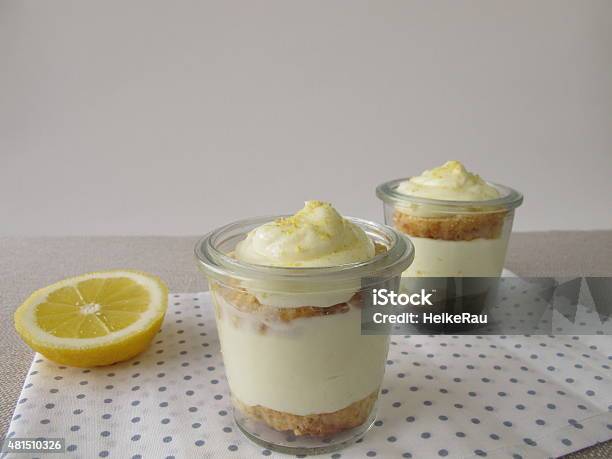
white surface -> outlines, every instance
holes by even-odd
[[[306,198],[331,199],[342,213],[382,221],[382,211],[373,188],[384,180],[414,174],[454,157],[489,180],[512,185],[526,194],[525,205],[517,210],[515,230],[612,228],[610,208],[612,156],[612,2],[606,0],[478,1],[324,1],[302,2],[270,1],[263,4],[244,1],[70,1],[3,0],[0,4],[0,192],[3,235],[122,234],[199,234],[234,219],[255,215],[295,211]]]
[[[371,450],[379,457],[445,457],[449,459],[478,457],[478,450],[486,451],[488,458],[511,458],[518,453],[525,459],[556,457],[612,437],[612,414],[608,411],[612,393],[609,362],[610,336],[507,336],[392,336],[377,423],[362,442],[342,451],[342,457],[372,457]],[[88,370],[60,367],[37,355],[26,380],[9,431],[9,437],[64,437],[73,451],[63,456],[78,458],[107,457],[190,457],[195,456],[249,458],[261,456],[263,450],[245,439],[233,423],[209,294],[171,295],[169,309],[162,331],[150,349],[132,360],[109,367]],[[20,459],[23,454],[13,454],[9,458]],[[439,456],[441,449],[448,451],[446,456]],[[288,456],[272,454],[280,459]]]

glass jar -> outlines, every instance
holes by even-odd
[[[409,241],[391,228],[354,218],[348,219],[363,229],[376,245],[378,253],[369,261],[326,267],[291,268],[263,266],[241,262],[232,257],[235,246],[253,229],[278,217],[266,217],[236,222],[213,231],[197,243],[195,250],[197,259],[209,282],[224,363],[237,425],[251,440],[267,448],[293,454],[311,454],[333,451],[355,441],[369,429],[374,420],[376,403],[383,378],[388,347],[388,336],[367,336],[361,334],[361,309],[372,288],[398,284],[400,275],[412,262],[414,250]]]
[[[377,187],[376,194],[383,202],[385,223],[409,236],[415,248],[415,259],[406,272],[405,276],[416,277],[498,277],[503,269],[509,237],[512,227],[515,208],[522,204],[523,196],[513,189],[498,184],[488,183],[499,191],[500,197],[494,200],[476,201],[457,201],[439,200],[405,195],[396,191],[399,184],[410,179],[405,178],[387,182]]]
[[[436,292],[436,313],[481,313],[496,300],[498,280],[503,270],[514,217],[514,209],[522,203],[524,197],[518,192],[505,186],[486,182],[498,190],[500,197],[492,200],[476,201],[457,201],[441,200],[405,195],[397,191],[398,186],[409,178],[391,180],[377,187],[376,194],[383,202],[384,218],[386,223],[409,237],[415,249],[414,261],[403,274],[401,290],[406,291],[417,291],[422,288]],[[456,332],[475,327],[473,326],[435,326],[427,327],[438,332]]]

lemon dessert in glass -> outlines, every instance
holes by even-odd
[[[522,203],[522,195],[509,187],[489,182],[470,172],[459,161],[448,161],[444,165],[424,172],[418,176],[390,181],[377,187],[377,196],[383,201],[385,222],[408,236],[415,247],[415,260],[403,274],[402,290],[416,290],[424,288],[434,292],[434,306],[430,311],[438,313],[484,313],[496,300],[498,282],[503,269],[514,216],[514,209]],[[439,331],[454,332],[479,327],[471,324],[417,325],[417,327]]]
[[[477,175],[470,172],[459,161],[448,161],[444,165],[424,172],[419,176],[387,182],[377,188],[377,194],[384,202],[385,221],[410,237],[416,252],[415,261],[403,275],[413,277],[498,277],[502,272],[515,209],[522,203],[522,195],[513,189],[486,181]]]
[[[383,376],[388,348],[388,336],[363,336],[360,329],[361,308],[370,289],[382,283],[397,283],[401,272],[407,268],[413,257],[412,247],[406,239],[390,228],[358,219],[342,217],[328,202],[309,201],[302,210],[289,217],[264,217],[230,224],[207,235],[196,247],[196,255],[209,279],[226,373],[232,397],[236,422],[249,438],[272,449],[299,454],[306,454],[334,450],[359,438],[371,425]]]

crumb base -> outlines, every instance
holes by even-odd
[[[477,238],[494,239],[500,237],[507,212],[503,211],[493,213],[477,214],[455,215],[447,217],[421,217],[408,214],[396,209],[393,218],[395,228],[409,236],[454,241],[470,241]]]
[[[339,433],[356,427],[367,421],[373,409],[378,396],[377,390],[365,398],[357,401],[346,407],[332,413],[320,413],[308,415],[297,415],[275,410],[259,405],[251,406],[243,403],[235,397],[231,397],[235,407],[245,416],[262,422],[277,431],[291,431],[296,436],[310,436],[323,437]]]

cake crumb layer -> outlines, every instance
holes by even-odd
[[[263,422],[270,427],[278,431],[292,431],[295,436],[312,436],[323,437],[338,433],[358,426],[366,422],[373,408],[378,396],[378,390],[365,398],[357,401],[346,407],[334,412],[305,415],[297,415],[274,410],[260,405],[250,406],[243,403],[235,397],[232,398],[234,405],[244,416]]]
[[[495,239],[501,236],[505,217],[508,211],[503,211],[491,213],[455,215],[447,217],[423,217],[411,215],[396,209],[393,216],[394,226],[400,231],[410,236],[424,238],[454,241],[469,241],[480,238],[489,239]]]

